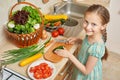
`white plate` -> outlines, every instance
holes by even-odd
[[[43,62],[48,64],[50,68],[51,67],[53,70],[52,75],[49,77],[45,79],[42,79],[43,80],[50,80],[50,78],[52,78],[56,72],[56,69],[53,63],[50,62],[45,60],[41,60],[34,62],[28,67],[27,71],[28,75],[31,79],[36,80],[33,76],[33,75],[34,74],[29,72],[31,67],[33,67],[39,65],[40,63],[44,63]],[[38,80],[38,79],[37,78],[37,80]],[[40,80],[41,80],[41,79],[40,79]]]

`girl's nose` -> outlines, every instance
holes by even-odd
[[[86,29],[91,29],[91,25],[89,23],[86,27]]]

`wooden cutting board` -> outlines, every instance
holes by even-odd
[[[56,42],[56,43],[52,45],[44,55],[44,57],[45,59],[55,63],[61,61],[63,57],[56,55],[58,54],[53,53],[53,49],[54,49],[59,46],[63,46],[68,50],[70,50],[72,46],[72,45],[67,44],[63,43]]]

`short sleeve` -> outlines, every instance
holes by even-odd
[[[104,56],[105,50],[105,45],[103,44],[97,43],[92,44],[88,49],[88,52],[90,56],[93,56],[98,58],[102,58],[103,54]]]

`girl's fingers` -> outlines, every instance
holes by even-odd
[[[66,44],[74,44],[74,39],[73,38],[69,38],[69,40],[68,38]]]
[[[58,49],[54,51],[57,55],[62,56],[64,55],[62,54],[60,49]]]
[[[62,53],[63,52],[62,49],[57,49],[53,52],[58,53]]]

